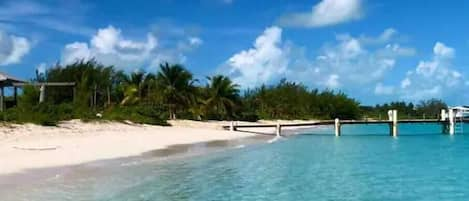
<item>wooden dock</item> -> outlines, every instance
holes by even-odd
[[[453,129],[453,133],[451,133],[451,124],[454,127],[454,121],[439,119],[407,119],[397,120],[397,111],[395,116],[389,120],[341,120],[337,119],[333,120],[327,120],[317,121],[305,123],[289,123],[281,124],[283,123],[271,124],[247,124],[237,125],[233,122],[228,126],[223,126],[224,129],[234,131],[244,128],[276,128],[276,134],[280,137],[282,128],[291,127],[306,127],[326,125],[334,125],[335,135],[340,137],[341,133],[341,125],[366,125],[381,124],[385,124],[389,125],[390,129],[390,135],[396,137],[398,133],[397,132],[397,125],[400,124],[426,123],[438,123],[442,125],[442,129],[445,133],[454,134],[454,128]],[[469,123],[469,119],[462,119],[457,122],[465,123]]]
[[[305,127],[325,125],[333,125],[335,124],[335,120],[321,120],[319,121],[303,123],[290,123],[280,124],[281,127]],[[392,123],[392,121],[384,120],[340,120],[340,125],[353,124],[388,124]],[[403,124],[410,123],[443,123],[448,121],[443,121],[436,119],[407,119],[405,120],[398,120],[397,123],[405,123]],[[277,127],[278,124],[243,124],[239,125],[234,125],[233,127],[234,129],[243,128],[273,128]],[[231,126],[223,126],[224,129],[229,130]],[[464,120],[464,122],[469,122],[469,120]]]

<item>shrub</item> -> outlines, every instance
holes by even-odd
[[[123,121],[127,120],[131,121],[135,123],[139,123],[155,125],[161,125],[165,126],[170,125],[166,121],[167,114],[163,111],[163,108],[157,106],[145,105],[138,105],[134,106],[116,106],[112,108],[107,109],[103,114],[103,118],[108,120]]]

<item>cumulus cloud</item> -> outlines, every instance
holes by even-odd
[[[453,48],[449,47],[444,44],[440,42],[437,42],[434,47],[433,50],[435,56],[440,57],[446,58],[450,58],[454,57],[455,51]]]
[[[412,83],[409,78],[406,77],[406,78],[401,81],[401,88],[404,89],[405,89],[411,85]]]
[[[335,74],[330,74],[332,75],[329,75],[325,83],[325,86],[332,89],[338,88],[340,85],[339,80],[338,82],[339,78],[339,75]]]
[[[324,45],[319,51],[318,56],[314,59],[305,59],[306,61],[298,65],[307,67],[298,67],[292,66],[289,77],[296,78],[306,83],[313,81],[316,86],[334,88],[333,86],[341,86],[341,89],[351,89],[349,90],[369,88],[369,85],[379,82],[383,79],[385,75],[395,67],[399,58],[413,55],[413,48],[403,47],[397,44],[385,44],[379,47],[371,47],[359,38],[348,35],[338,35],[335,42]],[[331,87],[331,75],[338,75],[333,79],[335,84]]]
[[[262,83],[265,83],[273,79],[275,79],[284,74],[289,63],[289,52],[282,40],[282,29],[274,26],[266,29],[255,41],[252,48],[240,52],[229,58],[225,65],[229,68],[229,73],[237,83],[239,83],[245,87],[252,87]]]
[[[68,44],[65,47],[62,53],[62,62],[66,64],[72,63],[78,60],[87,60],[91,59],[91,52],[89,48],[87,43],[75,42],[74,43]]]
[[[317,55],[313,57],[308,56],[305,48],[297,46],[291,42],[282,40],[282,30],[278,27],[270,27],[265,30],[256,40],[253,47],[249,49],[241,51],[235,54],[224,63],[224,72],[233,78],[244,87],[252,87],[264,83],[271,83],[281,78],[286,78],[290,80],[300,81],[310,86],[334,89],[351,89],[369,90],[372,94],[376,88],[369,86],[374,86],[383,79],[386,73],[392,70],[397,63],[399,58],[413,55],[414,51],[413,48],[403,47],[399,44],[395,43],[383,43],[393,41],[389,40],[379,39],[382,35],[375,37],[366,37],[375,40],[381,40],[381,44],[375,43],[372,45],[363,41],[361,37],[356,37],[346,34],[337,35],[336,40],[332,42],[326,43],[317,51]],[[379,86],[377,92],[382,94],[391,91]]]
[[[436,42],[432,50],[432,56],[428,59],[422,59],[402,77],[389,79],[386,75],[393,74],[401,59],[416,56],[415,48],[405,46],[397,42],[399,37],[397,30],[387,29],[377,36],[355,36],[347,34],[338,34],[334,41],[327,42],[312,55],[308,53],[307,49],[282,38],[282,29],[278,27],[268,27],[255,41],[253,47],[238,52],[228,59],[223,65],[222,71],[230,76],[244,87],[252,87],[261,84],[272,84],[280,78],[301,82],[312,87],[335,89],[359,95],[368,96],[372,94],[384,98],[389,97],[412,101],[417,101],[430,98],[467,98],[469,96],[457,94],[469,85],[469,80],[465,79],[463,74],[453,66],[453,61],[456,56],[456,50],[441,42]],[[393,84],[383,84],[389,82]]]
[[[13,35],[10,35],[4,32],[0,31],[0,65],[5,66],[3,65],[15,64],[21,62],[22,58],[29,52],[31,48],[30,41],[26,38]]]
[[[313,6],[312,11],[308,12],[296,13],[292,13],[281,17],[278,21],[281,26],[304,27],[320,27],[334,25],[351,21],[360,19],[363,15],[363,9],[362,0],[322,0],[317,4]]]
[[[179,42],[179,45],[172,47],[159,48],[158,39],[151,33],[147,33],[145,39],[133,40],[124,37],[121,30],[109,25],[108,27],[99,29],[96,34],[92,36],[89,43],[83,42],[75,42],[66,45],[62,53],[62,63],[67,64],[72,63],[78,60],[84,60],[95,59],[100,62],[107,65],[113,65],[119,68],[124,69],[140,68],[146,65],[151,67],[156,66],[162,62],[166,62],[183,63],[185,60],[183,53],[201,45],[203,41],[199,38],[195,37],[190,37]]]
[[[374,93],[377,95],[389,95],[394,93],[394,87],[392,86],[386,86],[381,83],[378,83],[375,88]]]
[[[408,72],[406,76],[401,82],[401,98],[409,100],[419,100],[429,98],[445,98],[443,97],[462,89],[464,83],[467,83],[461,73],[453,68],[452,61],[455,55],[455,50],[441,42],[436,42],[433,49],[433,57],[429,60],[424,60],[420,61],[414,70]]]

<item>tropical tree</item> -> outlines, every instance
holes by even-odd
[[[94,108],[99,105],[104,105],[110,101],[110,93],[112,85],[112,78],[114,71],[112,66],[105,66],[93,60],[85,61],[82,60],[65,66],[57,65],[47,71],[45,78],[47,82],[74,82],[76,85],[75,95],[69,87],[55,87],[48,89],[48,99],[56,104],[64,102],[71,101],[74,96],[75,98],[75,103],[80,107],[85,108],[89,106]]]
[[[233,83],[230,78],[222,75],[216,75],[211,77],[207,77],[209,82],[207,86],[207,98],[205,102],[206,110],[209,111],[211,110],[215,112],[215,114],[220,115],[224,117],[233,117],[234,108],[239,102],[239,86]]]
[[[165,63],[160,65],[160,69],[156,76],[156,82],[162,94],[164,102],[168,109],[170,119],[176,119],[176,113],[178,110],[189,106],[191,101],[194,100],[194,91],[195,89],[194,82],[197,81],[193,79],[192,73],[187,70],[181,65],[177,64],[172,65]]]
[[[445,109],[448,107],[446,103],[441,100],[433,98],[433,99],[426,100],[422,101],[419,102],[416,107],[417,113],[421,115],[425,118],[428,117],[437,118],[440,113],[441,109]]]
[[[125,75],[124,73],[122,86],[123,88],[123,98],[120,104],[123,105],[130,104],[134,104],[139,101],[142,97],[142,89],[143,83],[145,79],[145,73],[142,71],[137,71],[132,73],[129,75]]]

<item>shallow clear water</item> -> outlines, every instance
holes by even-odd
[[[150,161],[122,166],[118,165],[113,168],[87,167],[26,187],[22,186],[13,189],[4,195],[2,200],[72,200],[132,201],[169,200],[173,201],[230,200],[265,200],[278,201],[329,200],[377,200],[381,201],[400,200],[466,200],[469,195],[469,136],[462,134],[452,136],[441,134],[441,126],[436,124],[400,125],[398,138],[388,137],[388,127],[383,125],[367,126],[344,126],[343,137],[332,137],[332,128],[317,129],[309,135],[301,135],[282,140],[272,144],[259,144],[240,149],[233,149],[201,156],[180,159],[163,163]]]

